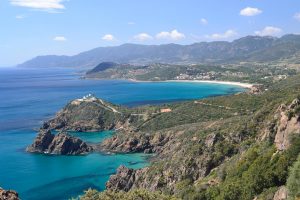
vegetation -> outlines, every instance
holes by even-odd
[[[132,109],[130,112],[148,113],[147,117],[135,121],[136,130],[126,134],[119,133],[115,144],[127,144],[132,139],[143,144],[150,143],[154,150],[158,149],[158,154],[146,171],[139,173],[135,180],[136,186],[129,193],[108,191],[100,192],[93,191],[88,193],[82,198],[93,199],[93,194],[98,198],[110,199],[131,198],[138,193],[146,193],[144,199],[150,198],[149,194],[154,199],[173,198],[172,195],[179,199],[190,200],[196,199],[207,200],[230,200],[239,199],[243,200],[262,199],[271,199],[280,186],[287,185],[291,199],[299,196],[299,166],[300,138],[299,134],[295,134],[288,149],[284,151],[278,151],[274,144],[277,120],[276,115],[281,104],[289,105],[294,99],[299,97],[300,91],[300,74],[277,82],[262,94],[254,95],[244,93],[230,96],[214,97],[206,99],[159,106],[151,106]],[[299,108],[296,107],[287,115],[291,117],[299,116]],[[167,107],[173,111],[166,113],[159,113],[160,108]],[[150,192],[143,189],[154,188],[156,192]],[[166,143],[154,143],[165,139]],[[267,136],[262,136],[267,132]]]
[[[177,200],[177,198],[159,193],[160,192],[150,192],[146,190],[142,189],[140,189],[132,190],[126,193],[126,192],[119,191],[121,192],[108,191],[102,192],[101,193],[95,190],[94,190],[88,189],[90,190],[85,191],[85,195],[80,198],[80,200]]]
[[[216,80],[229,81],[246,82],[263,84],[266,86],[270,86],[274,82],[296,74],[296,70],[290,67],[284,67],[277,65],[255,64],[251,63],[237,64],[227,64],[219,65],[220,64],[211,65],[213,64],[189,65],[161,64],[152,64],[144,66],[144,65],[139,66],[122,64],[116,64],[109,68],[98,70],[98,67],[107,63],[101,63],[96,67],[85,75],[87,78],[114,79],[133,79],[145,81],[184,80]]]
[[[300,155],[299,155],[297,160],[294,164],[290,170],[290,173],[287,182],[287,186],[288,190],[289,198],[292,199],[300,198]]]
[[[262,193],[268,189],[285,185],[288,175],[288,169],[296,159],[300,151],[300,136],[294,142],[290,149],[279,154],[274,147],[266,144],[252,147],[240,157],[236,163],[227,165],[225,171],[225,176],[224,181],[220,184],[207,190],[204,195],[200,193],[200,195],[205,196],[205,199],[225,199],[229,200],[240,199],[252,199],[256,196]]]

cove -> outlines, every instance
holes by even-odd
[[[91,187],[100,190],[104,189],[109,176],[114,173],[117,167],[122,164],[132,168],[139,168],[148,165],[147,156],[143,154],[122,154],[108,155],[96,153],[85,156],[53,156],[25,153],[25,149],[33,140],[37,133],[35,130],[41,126],[42,122],[50,118],[72,99],[79,98],[89,93],[94,94],[98,97],[111,102],[131,107],[149,104],[160,104],[208,97],[212,96],[233,94],[245,90],[237,86],[202,83],[186,83],[164,82],[155,83],[145,82],[138,83],[121,80],[81,80],[73,70],[59,69],[44,70],[20,69],[8,68],[10,69],[0,69],[0,90],[1,94],[0,105],[0,187],[17,190],[20,194],[21,198],[27,200],[46,199],[67,199],[80,195],[82,191]],[[98,142],[110,136],[112,132],[92,133],[74,133],[73,134],[89,142]]]

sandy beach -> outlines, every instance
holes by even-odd
[[[206,83],[215,84],[232,85],[239,86],[241,87],[250,89],[251,88],[255,85],[254,84],[246,83],[237,82],[225,81],[208,80],[173,80],[157,81],[143,81],[132,79],[130,79],[130,81],[137,82],[179,82],[196,83]]]

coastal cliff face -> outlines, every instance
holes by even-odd
[[[63,155],[75,155],[86,154],[92,151],[93,151],[93,147],[87,144],[78,138],[76,138],[64,133],[52,134],[50,130],[45,130],[41,129],[39,133],[33,143],[33,144],[28,147],[27,147],[26,151],[28,152],[35,153],[56,154]]]
[[[136,188],[144,188],[153,191],[160,190],[164,188],[175,193],[178,182],[188,179],[192,182],[202,179],[210,173],[212,169],[216,167],[224,160],[234,154],[238,150],[233,146],[240,141],[239,132],[224,136],[217,132],[206,134],[206,132],[214,131],[210,126],[214,124],[216,129],[221,125],[216,122],[211,122],[198,125],[176,127],[176,130],[172,129],[166,129],[149,134],[141,133],[135,133],[124,136],[124,134],[118,134],[114,137],[103,142],[102,145],[107,151],[126,152],[133,152],[155,153],[155,163],[146,168],[137,170],[129,169],[123,166],[118,169],[116,175],[113,175],[107,183],[107,189],[112,190],[122,190],[127,191]],[[220,150],[227,145],[227,150],[222,151]],[[204,130],[199,132],[196,130]]]
[[[104,151],[116,152],[131,153],[135,152],[152,153],[157,153],[161,152],[162,148],[166,143],[170,141],[170,139],[175,137],[175,133],[168,131],[170,132],[163,133],[157,132],[153,133],[149,133],[133,132],[120,133],[106,140],[101,143],[100,148]]]
[[[300,99],[297,98],[289,105],[282,104],[278,109],[278,114],[274,117],[277,121],[276,130],[275,140],[274,142],[278,150],[286,150],[290,145],[290,141],[292,136],[295,135],[299,135],[300,133]]]
[[[19,200],[18,193],[16,191],[10,190],[5,190],[1,188],[0,189],[0,200]]]

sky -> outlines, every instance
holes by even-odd
[[[249,35],[272,36],[280,37],[282,35],[291,33],[300,34],[300,0],[294,0],[164,0],[0,0],[0,66],[10,66],[18,64],[39,55],[72,55],[101,46],[116,46],[126,43],[149,44],[162,44],[169,43],[188,44],[206,41],[229,41]]]

